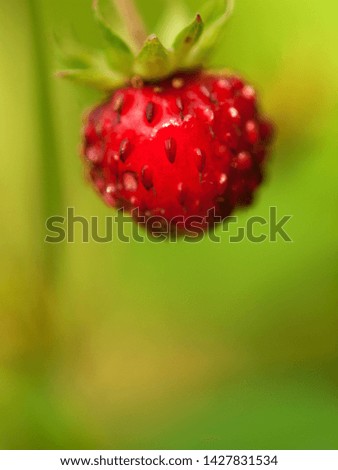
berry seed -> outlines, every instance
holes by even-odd
[[[153,177],[152,172],[149,166],[147,165],[146,165],[142,168],[141,175],[142,183],[146,190],[150,190],[153,186]]]
[[[131,150],[131,144],[129,140],[130,139],[125,139],[121,142],[119,151],[120,159],[123,163],[126,161],[130,154]]]
[[[173,88],[178,89],[182,88],[184,85],[184,80],[182,78],[176,77],[177,78],[173,78],[172,83]]]
[[[146,118],[149,124],[153,121],[155,112],[155,107],[154,103],[150,101],[147,105],[146,108]]]
[[[206,162],[206,156],[204,152],[199,148],[197,148],[194,150],[194,154],[196,166],[197,168],[200,173],[204,170]]]
[[[177,148],[176,141],[171,137],[165,141],[165,149],[167,157],[170,163],[175,163]]]

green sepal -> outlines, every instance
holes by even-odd
[[[59,61],[65,68],[70,69],[95,68],[98,63],[102,61],[102,53],[96,51],[90,50],[77,44],[73,37],[69,33],[69,35],[60,36],[54,35],[57,56]]]
[[[111,69],[117,72],[130,76],[132,72],[132,66],[134,61],[134,57],[122,56],[120,52],[114,48],[108,47],[103,51],[109,65]]]
[[[200,38],[203,32],[204,24],[200,15],[198,14],[193,22],[188,26],[181,31],[177,36],[174,42],[173,47],[175,55],[175,59],[178,65],[184,66],[184,62],[192,48],[193,48]]]
[[[228,20],[232,12],[234,0],[226,0],[225,3],[225,8],[223,8],[222,14],[216,18],[206,27],[202,36],[199,42],[194,48],[191,53],[190,61],[197,66],[207,63],[212,54],[212,52],[215,47],[224,28],[224,26]]]
[[[111,70],[104,54],[100,51],[93,51],[79,46],[70,35],[66,36],[61,39],[55,36],[58,56],[60,62],[65,69],[57,73],[57,76],[103,91],[109,91],[126,82],[126,78],[120,74],[116,73]]]
[[[220,17],[224,12],[224,8],[225,0],[209,0],[205,2],[204,2],[200,9],[200,13],[204,21],[207,26],[212,23],[216,20],[220,18]]]
[[[208,0],[202,8],[204,22],[199,14],[194,21],[183,29],[181,21],[178,17],[172,30],[175,31],[172,49],[166,49],[155,34],[148,37],[138,55],[134,57],[132,50],[121,37],[114,33],[113,29],[103,16],[100,8],[101,0],[94,0],[93,7],[97,21],[109,44],[105,50],[96,52],[89,51],[81,48],[74,43],[69,44],[64,47],[59,47],[60,57],[67,70],[59,73],[61,77],[107,92],[123,86],[134,77],[147,81],[155,82],[166,78],[178,71],[191,71],[204,66],[211,56],[217,42],[232,11],[234,0]],[[165,29],[166,22],[162,25]],[[177,34],[178,29],[182,30]],[[179,0],[171,0],[175,2]]]
[[[164,78],[170,74],[172,70],[172,58],[170,53],[161,43],[156,35],[150,35],[148,38],[139,54],[136,58],[134,64],[134,73],[142,78],[146,80],[153,80],[153,81]]]
[[[100,0],[94,0],[93,5],[94,14],[97,21],[103,34],[109,45],[109,46],[105,51],[106,56],[109,63],[113,68],[114,70],[123,72],[127,73],[131,71],[132,65],[134,58],[132,51],[124,40],[114,32],[112,28],[104,19],[100,9]]]
[[[172,45],[176,37],[190,21],[190,15],[186,5],[182,0],[166,0],[163,8],[163,12],[160,17],[159,20],[154,29],[158,34],[161,39],[162,43],[167,46]]]
[[[120,87],[124,85],[127,81],[121,76],[117,75],[110,71],[105,70],[105,71],[90,69],[76,69],[72,70],[66,70],[58,72],[57,76],[61,78],[67,79],[73,82],[83,85],[91,87],[104,92],[110,91]]]

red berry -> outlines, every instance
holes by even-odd
[[[129,210],[138,208],[147,219],[155,215],[164,217],[169,224],[174,217],[181,216],[183,220],[174,223],[182,233],[186,230],[184,222],[190,216],[206,217],[210,209],[223,219],[229,215],[236,206],[251,203],[255,191],[262,180],[263,170],[263,160],[271,140],[273,128],[259,113],[254,89],[235,76],[222,76],[203,73],[178,76],[152,85],[148,84],[142,87],[128,87],[118,90],[104,103],[91,112],[85,127],[85,137],[84,152],[86,165],[93,185],[108,205]],[[204,221],[203,228],[208,229],[208,222]]]

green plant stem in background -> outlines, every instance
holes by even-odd
[[[118,11],[121,18],[126,26],[128,33],[138,49],[140,49],[148,36],[147,31],[141,16],[138,11],[134,2],[134,0],[113,0],[115,6]]]
[[[60,167],[58,157],[57,142],[54,128],[51,92],[49,81],[50,73],[47,60],[48,54],[46,39],[43,29],[42,22],[40,16],[38,0],[30,0],[28,4],[30,20],[33,50],[33,54],[32,59],[35,72],[35,82],[36,86],[35,91],[40,153],[40,167],[42,190],[42,220],[40,236],[45,230],[45,223],[48,217],[62,213],[63,203]],[[45,281],[53,282],[55,276],[55,272],[57,259],[56,255],[59,251],[53,246],[44,243],[43,250],[44,277]]]

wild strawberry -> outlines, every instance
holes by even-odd
[[[125,209],[132,212],[138,222],[145,224],[151,232],[155,229],[147,223],[150,219],[159,221],[161,226],[170,223],[170,230],[176,229],[182,233],[190,231],[192,221],[205,229],[227,217],[236,207],[250,204],[256,190],[262,181],[266,154],[272,139],[272,125],[260,114],[254,89],[237,76],[227,73],[210,73],[198,67],[212,45],[205,46],[202,33],[204,25],[199,14],[193,23],[177,36],[172,51],[166,50],[155,36],[150,36],[136,59],[132,62],[130,49],[120,40],[120,52],[129,62],[131,80],[124,85],[117,81],[108,67],[99,72],[93,72],[96,59],[90,58],[86,68],[76,71],[65,72],[64,76],[101,87],[109,92],[108,98],[88,115],[84,131],[84,160],[90,178],[97,191],[109,206]],[[116,48],[116,37],[102,19],[96,9],[101,24]],[[220,19],[207,27],[207,38],[220,27]],[[227,12],[222,15],[225,22]]]

